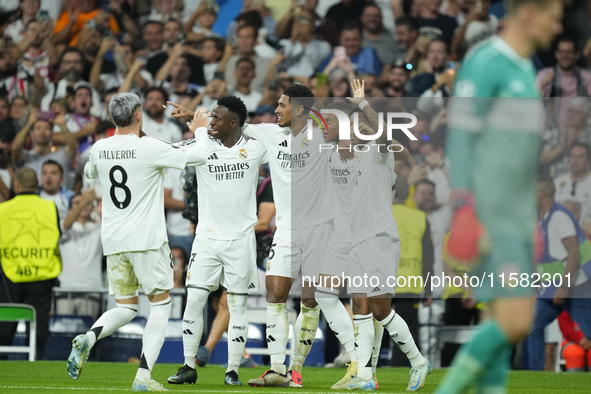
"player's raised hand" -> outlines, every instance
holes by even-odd
[[[365,81],[363,80],[356,79],[351,82],[351,86],[353,93],[354,97],[352,98],[348,97],[347,99],[354,105],[358,105],[365,100]]]
[[[174,118],[178,119],[189,118],[193,118],[193,117],[195,113],[192,111],[187,110],[184,106],[168,101],[167,100],[167,104],[172,106],[175,108],[170,115]]]
[[[191,122],[187,122],[187,126],[188,126],[190,131],[194,133],[198,128],[203,127],[208,127],[208,119],[210,114],[205,108],[201,108],[194,114],[193,121]]]

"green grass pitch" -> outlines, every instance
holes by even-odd
[[[131,387],[138,364],[90,362],[85,366],[80,378],[76,381],[70,379],[67,374],[65,361],[39,362],[34,363],[6,361],[0,363],[0,394],[24,393],[74,393],[78,391],[115,393],[131,391]],[[175,373],[180,365],[170,364],[157,364],[154,369],[153,378],[174,392],[231,393],[272,393],[293,392],[303,394],[309,393],[336,392],[329,387],[344,375],[346,369],[303,368],[304,389],[272,388],[254,388],[247,385],[248,380],[259,376],[265,371],[265,367],[241,370],[240,379],[247,386],[239,387],[226,387],[223,382],[225,370],[216,365],[198,368],[198,380],[196,385],[167,385],[166,378]],[[528,394],[533,393],[591,393],[591,373],[556,373],[521,371],[514,371],[510,373],[508,393]],[[409,379],[408,368],[380,368],[377,373],[380,387],[379,393],[404,393]],[[445,370],[435,370],[428,378],[422,393],[432,393],[445,374]]]

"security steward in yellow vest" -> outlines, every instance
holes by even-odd
[[[396,196],[393,202],[393,212],[399,232],[401,250],[398,268],[398,275],[396,293],[392,300],[395,312],[405,320],[416,343],[420,343],[418,335],[418,303],[422,300],[427,306],[431,301],[431,288],[430,283],[426,283],[428,272],[433,272],[434,250],[428,221],[423,211],[404,205],[409,192],[409,184],[403,177],[398,177],[396,181]],[[395,346],[391,360],[391,366],[407,366],[408,362],[406,355]]]
[[[35,172],[28,168],[22,168],[15,173],[15,187],[16,197],[0,204],[0,262],[2,266],[0,285],[0,303],[22,303],[32,305],[36,310],[37,328],[36,357],[41,360],[49,330],[49,318],[53,285],[62,268],[58,245],[60,235],[59,220],[55,204],[36,195],[38,182]],[[0,346],[11,346],[16,330],[16,323],[0,322]]]

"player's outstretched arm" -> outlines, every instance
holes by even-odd
[[[358,106],[364,113],[367,117],[370,123],[370,127],[375,131],[379,130],[379,115],[366,100],[365,91],[365,80],[354,79],[351,83],[352,90],[354,94],[354,98],[347,98],[351,103]],[[384,154],[389,153],[385,145],[388,143],[387,138],[387,133],[382,133],[379,138],[375,140],[375,144],[377,144],[380,152]]]
[[[187,109],[183,106],[178,104],[167,101],[167,103],[175,108],[171,113],[171,116],[176,119],[192,119],[194,116],[195,114],[196,113]]]
[[[210,113],[205,111],[207,110],[203,108],[194,113],[193,120],[187,123],[189,130],[195,134],[195,141],[194,146],[188,149],[189,157],[187,161],[187,165],[201,165],[206,163],[208,155],[207,145],[208,139],[208,135],[207,130]]]

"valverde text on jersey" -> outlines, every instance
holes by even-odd
[[[349,116],[341,110],[335,109],[322,109],[318,112],[310,108],[305,108],[309,113],[310,117],[308,120],[307,138],[311,140],[313,137],[313,124],[314,120],[322,128],[328,128],[325,120],[322,114],[332,114],[336,115],[339,123],[339,140],[351,140],[351,130],[357,138],[364,141],[373,141],[378,139],[384,131],[384,119],[386,119],[386,126],[387,140],[392,141],[392,130],[401,130],[411,140],[417,141],[417,138],[408,130],[417,125],[417,120],[416,116],[410,113],[389,112],[385,113],[378,113],[378,129],[376,133],[372,135],[363,135],[359,130],[358,113],[353,113],[353,127],[351,127]],[[346,150],[358,152],[368,151],[373,146],[385,145],[386,144],[366,144],[357,146],[337,147],[337,150]],[[398,144],[386,145],[388,152],[399,152],[404,149],[402,145]],[[319,150],[331,150],[335,149],[334,144],[320,144]],[[410,123],[396,123],[402,119],[410,119]]]

